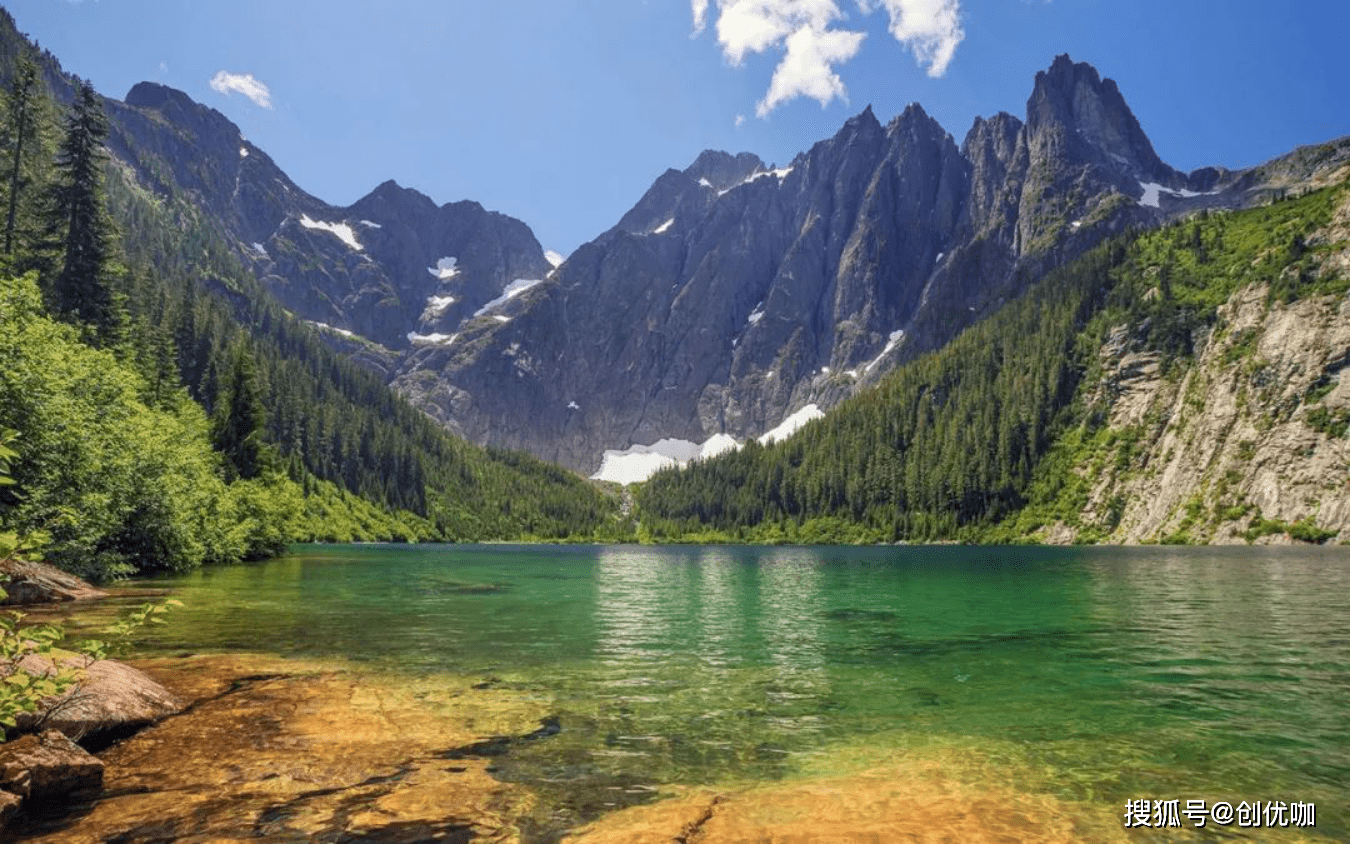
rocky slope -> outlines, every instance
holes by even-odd
[[[1341,377],[1350,362],[1350,299],[1336,292],[1283,303],[1262,283],[1239,289],[1220,306],[1214,327],[1198,336],[1192,359],[1164,369],[1162,356],[1140,341],[1140,326],[1118,325],[1100,351],[1102,377],[1086,391],[1108,411],[1108,448],[1078,466],[1076,472],[1090,481],[1091,493],[1077,520],[1080,525],[1104,527],[1103,540],[1114,542],[1258,543],[1350,541],[1350,431],[1350,382]],[[1303,272],[1327,278],[1350,278],[1350,195],[1344,192],[1330,223],[1306,240],[1306,248],[1317,257]],[[1075,541],[1079,531],[1059,521],[1036,536],[1047,541]],[[1341,167],[1308,182],[1311,187],[1350,178],[1350,167]],[[1283,275],[1301,271],[1291,264]]]

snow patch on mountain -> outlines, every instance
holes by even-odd
[[[880,354],[864,366],[864,372],[869,372],[888,354],[898,345],[904,334],[904,330],[897,330],[892,332],[888,336],[888,343]]]
[[[659,470],[670,467],[685,468],[692,460],[706,459],[738,449],[743,445],[730,435],[719,432],[700,444],[677,438],[664,438],[650,445],[635,445],[623,450],[605,450],[601,466],[591,479],[627,484],[643,482]],[[807,423],[824,415],[817,405],[809,404],[787,417],[777,426],[759,437],[758,441],[765,445],[789,437]],[[578,409],[573,401],[567,407]]]
[[[335,333],[349,338],[357,336],[350,330],[334,327],[325,323],[314,321],[307,321],[312,325],[317,328]]]
[[[435,318],[441,316],[448,307],[453,304],[456,300],[454,296],[442,296],[432,295],[427,299],[427,303],[421,318],[424,320]]]
[[[649,446],[635,445],[623,450],[605,450],[601,468],[593,475],[592,479],[628,484],[643,482],[658,470],[673,466],[683,467],[693,460],[707,458],[738,448],[740,444],[731,436],[717,433],[700,445],[687,440],[672,438],[662,439]]]
[[[457,266],[457,258],[453,257],[444,257],[438,260],[436,267],[432,268],[428,268],[428,272],[433,276],[443,281],[451,279],[459,273]]]
[[[555,268],[561,265],[566,260],[566,256],[554,250],[545,250],[544,256],[551,266]]]
[[[453,342],[456,338],[457,334],[448,335],[439,333],[434,333],[426,335],[419,334],[415,332],[408,332],[407,337],[408,341],[414,344],[426,344],[447,345]]]
[[[816,404],[811,403],[786,417],[779,425],[757,438],[761,444],[767,445],[775,441],[787,439],[803,426],[809,422],[824,416],[824,414]]]
[[[541,283],[541,279],[516,279],[508,284],[500,295],[487,303],[474,314],[475,317],[480,316],[492,309],[501,305]]]
[[[1202,196],[1214,195],[1218,191],[1204,192],[1196,192],[1185,189],[1175,189],[1167,188],[1158,183],[1150,182],[1139,182],[1140,187],[1143,191],[1143,196],[1136,202],[1143,206],[1160,208],[1160,194],[1166,193],[1176,197],[1185,198],[1192,198]]]
[[[300,224],[306,228],[327,231],[337,237],[353,250],[362,252],[363,248],[357,240],[351,227],[345,223],[335,223],[311,220],[306,213],[301,215]]]

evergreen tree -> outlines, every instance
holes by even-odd
[[[70,321],[89,325],[102,345],[111,345],[116,338],[122,323],[121,307],[113,285],[110,263],[113,249],[113,229],[105,208],[102,173],[106,159],[104,143],[108,135],[108,122],[97,94],[88,82],[80,82],[67,118],[65,131],[56,160],[56,182],[52,185],[48,231],[60,251],[59,270],[50,285],[51,306],[57,315]]]
[[[236,348],[216,406],[214,425],[214,437],[216,448],[225,455],[233,476],[246,479],[258,477],[266,466],[266,447],[263,441],[266,416],[256,366],[252,357],[241,345]]]
[[[20,213],[26,206],[37,176],[44,166],[48,125],[50,121],[49,106],[38,66],[25,54],[16,60],[11,86],[4,99],[5,132],[3,137],[4,167],[7,191],[3,247],[6,258],[12,260],[16,250],[21,229]]]

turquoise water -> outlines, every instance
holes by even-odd
[[[1346,810],[1350,765],[1350,555],[1342,549],[1002,548],[936,547],[852,548],[487,546],[300,546],[276,560],[162,580],[187,605],[146,646],[155,651],[252,650],[299,656],[341,656],[394,672],[463,674],[548,701],[562,729],[556,736],[514,747],[500,762],[499,776],[530,782],[573,804],[630,802],[664,784],[778,779],[847,768],[886,751],[919,755],[934,749],[983,748],[996,763],[985,775],[1114,812],[1129,798],[1315,801],[1318,835],[1350,839]]]

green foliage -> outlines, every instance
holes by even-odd
[[[0,615],[0,728],[12,728],[20,714],[35,712],[43,699],[62,693],[78,679],[76,672],[58,668],[46,674],[35,674],[20,668],[20,663],[28,657],[49,655],[64,636],[64,630],[54,624],[23,625],[24,613],[17,611],[9,611]],[[41,560],[41,549],[47,539],[40,534],[26,535],[0,529],[0,564]],[[0,427],[0,487],[13,486],[10,464],[19,454],[11,447],[18,436],[17,431]],[[6,597],[6,591],[0,587],[0,598]],[[0,527],[8,527],[7,522],[0,522]]]
[[[127,613],[103,631],[107,639],[101,640],[87,640],[81,643],[81,651],[96,660],[108,659],[109,652],[124,652],[130,649],[132,637],[144,627],[158,625],[163,625],[167,623],[165,616],[172,607],[180,607],[184,604],[176,599],[166,599],[156,603],[147,602]]]
[[[704,526],[728,532],[765,522],[794,522],[799,526],[828,517],[862,527],[861,536],[899,541],[972,536],[971,529],[996,524],[1026,506],[1035,470],[1063,426],[1092,346],[1078,336],[1112,285],[1113,259],[1121,251],[1108,244],[1067,270],[1056,272],[988,320],[969,329],[942,350],[896,369],[877,389],[856,397],[783,443],[762,447],[755,444],[678,471],[658,472],[637,494],[640,512],[655,536],[677,536]],[[826,530],[823,539],[842,537],[839,530]]]
[[[1315,544],[1323,544],[1337,535],[1337,531],[1319,528],[1315,523],[1313,517],[1309,516],[1289,526],[1287,533],[1292,539]]]
[[[1304,422],[1310,428],[1331,437],[1341,438],[1350,433],[1350,409],[1344,408],[1330,408],[1320,405],[1310,409],[1304,416]]]
[[[25,53],[16,59],[10,86],[4,96],[3,133],[0,137],[0,170],[4,176],[5,201],[3,255],[15,267],[15,250],[22,240],[32,239],[37,229],[37,201],[45,174],[44,162],[49,151],[48,138],[52,119],[50,100],[37,63]]]
[[[232,355],[226,380],[217,397],[213,426],[213,440],[217,449],[225,456],[231,476],[246,479],[253,479],[261,475],[267,462],[267,451],[264,443],[266,415],[255,366],[250,355],[240,343]]]
[[[164,346],[169,348],[174,386],[180,381],[213,418],[215,442],[229,456],[230,471],[247,478],[250,464],[274,465],[312,497],[324,482],[333,486],[319,506],[347,512],[332,525],[313,525],[307,516],[298,522],[300,534],[332,538],[374,539],[385,536],[439,540],[631,539],[631,527],[617,516],[616,501],[576,475],[520,453],[479,448],[458,440],[392,393],[379,377],[329,349],[315,330],[284,311],[243,268],[223,237],[190,202],[174,195],[154,196],[118,169],[109,180],[110,203],[123,228],[123,248],[146,285],[129,296],[136,354],[148,384],[163,381]],[[359,496],[383,514],[365,513],[366,506],[352,503]],[[203,287],[193,279],[202,275],[219,281]],[[132,149],[144,166],[153,158]],[[168,337],[146,336],[160,326]],[[242,407],[233,397],[246,395]]]

